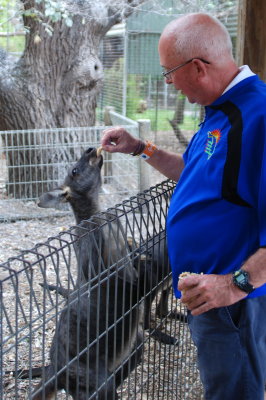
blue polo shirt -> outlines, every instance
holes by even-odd
[[[254,75],[243,80],[230,89],[206,109],[206,117],[198,132],[193,137],[184,155],[185,166],[171,200],[167,221],[168,250],[173,276],[173,285],[176,297],[181,297],[177,287],[179,274],[184,271],[223,274],[239,269],[243,262],[260,247],[266,246],[266,85],[255,75]],[[266,284],[250,293],[249,297],[256,297],[266,294]]]

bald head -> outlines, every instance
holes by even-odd
[[[176,57],[177,57],[181,60],[186,60],[195,57],[199,57],[214,62],[216,61],[223,64],[233,60],[231,39],[228,32],[222,23],[219,22],[216,18],[204,13],[195,13],[191,14],[188,14],[172,21],[166,26],[161,36],[159,43],[159,53],[162,46],[166,51],[169,46],[169,51],[174,52]]]
[[[239,72],[239,70],[233,58],[232,51],[232,43],[228,32],[224,26],[216,18],[204,13],[194,13],[185,15],[169,23],[165,28],[159,40],[159,53],[161,66],[167,71],[171,72],[166,75],[166,83],[174,85],[177,90],[181,90],[188,98],[191,103],[197,103],[203,105],[207,105],[219,98],[229,84]]]

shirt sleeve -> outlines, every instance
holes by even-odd
[[[191,149],[192,148],[195,141],[196,135],[197,135],[196,132],[190,141],[184,153],[183,154],[183,159],[185,164],[186,164],[189,158],[189,156]]]
[[[262,246],[266,246],[266,132],[265,135],[265,142],[264,149],[262,157],[261,166],[261,172],[259,181],[258,200],[258,215],[259,219],[260,241],[260,245]]]

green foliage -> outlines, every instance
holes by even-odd
[[[124,60],[122,57],[115,60],[111,68],[106,68],[104,71],[104,103],[111,106],[115,107],[116,111],[122,113],[121,100],[123,93],[123,76]],[[115,92],[115,97],[114,95]]]
[[[67,8],[66,2],[61,0],[35,0],[36,7],[32,7],[27,9],[23,9],[22,3],[18,0],[0,0],[0,32],[10,32],[23,31],[23,27],[22,16],[28,17],[40,22],[44,27],[46,32],[51,35],[53,31],[52,24],[62,20],[70,28],[73,24],[72,15]],[[43,11],[38,8],[38,4],[43,5]]]
[[[17,0],[0,0],[0,32],[7,33],[7,37],[0,37],[0,46],[10,52],[22,53],[25,47],[25,39],[21,33],[29,32],[29,28],[23,25],[22,17],[32,18],[40,23],[48,34],[52,36],[53,30],[53,23],[63,20],[65,24],[70,28],[73,24],[72,15],[68,10],[64,1],[58,0],[35,0],[36,7],[32,7],[28,9],[24,9],[21,1]],[[39,4],[43,5],[43,11],[37,8]],[[20,32],[20,35],[11,36],[16,32]],[[35,31],[36,36],[40,34]]]
[[[0,32],[12,32],[17,30],[21,24],[20,16],[22,11],[21,4],[18,0],[0,0]]]
[[[6,49],[8,52],[17,53],[21,53],[24,51],[25,45],[25,37],[23,36],[16,36],[12,37],[4,38],[6,37],[0,37],[0,48]]]
[[[44,3],[44,9],[45,7],[44,16],[48,17],[49,21],[53,22],[53,23],[57,22],[61,20],[64,20],[65,24],[69,27],[73,26],[73,21],[69,12],[66,7],[66,6],[65,2],[57,0],[58,1],[48,0],[35,0],[37,4],[38,3]]]
[[[132,114],[131,118],[134,120],[143,119],[151,119],[151,129],[157,131],[172,131],[172,128],[169,122],[173,117],[174,113],[172,110],[158,110],[156,114],[156,109],[149,109],[144,112]],[[180,130],[196,131],[199,123],[199,118],[195,115],[185,115],[183,123],[179,125]]]
[[[40,11],[35,6],[27,10],[23,11],[23,15],[38,20],[40,24],[44,27],[45,31],[52,36],[53,30],[52,24],[63,20],[68,27],[72,27],[73,23],[72,17],[68,10],[67,10],[65,2],[58,0],[57,1],[51,0],[35,0],[36,4],[44,4],[44,12]]]
[[[137,111],[139,103],[140,103],[141,99],[139,92],[137,77],[136,75],[129,75],[127,81],[127,94],[126,103],[127,117],[132,118]]]
[[[7,33],[7,37],[0,37],[0,46],[10,52],[17,52],[19,53],[23,51],[25,44],[25,38],[22,36],[13,36],[11,35],[17,32],[23,33],[24,31],[21,15],[22,15],[22,3],[18,0],[0,0],[0,33]]]

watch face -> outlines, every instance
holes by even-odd
[[[248,278],[249,276],[247,272],[242,270],[238,270],[240,271],[236,271],[233,275],[233,280],[234,284],[247,293],[251,293],[254,289],[254,287],[249,283]]]
[[[235,278],[237,282],[241,284],[246,282],[246,277],[242,274],[238,274],[240,275],[236,275]]]

